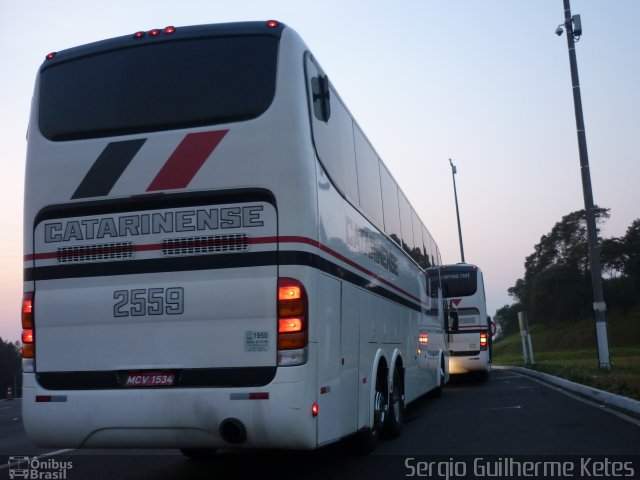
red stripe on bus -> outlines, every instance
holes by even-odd
[[[224,137],[228,132],[228,130],[201,132],[188,134],[182,141],[168,159],[149,186],[146,191],[153,191],[186,188],[190,182],[219,144]]]
[[[421,300],[378,275],[372,272],[332,249],[315,240],[304,237],[292,236],[283,236],[278,238],[281,243],[291,242],[296,243],[305,243],[314,246],[340,260],[343,262],[373,278],[404,295],[422,304]]]
[[[387,280],[346,257],[338,252],[324,245],[318,241],[306,237],[298,236],[272,236],[268,237],[258,237],[242,239],[238,239],[237,243],[245,242],[249,244],[299,243],[309,245],[319,249],[378,281],[417,302],[422,303],[420,299],[393,284]],[[42,253],[23,256],[25,261],[55,259],[59,256],[57,252]],[[133,252],[162,250],[163,244],[141,244],[132,246]],[[231,244],[234,240],[228,240],[224,239],[224,244]]]

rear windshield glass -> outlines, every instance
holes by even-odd
[[[41,74],[39,125],[44,136],[51,140],[71,140],[201,126],[255,118],[269,107],[275,92],[278,39],[270,36],[241,36],[202,38],[163,42],[104,52],[45,67]]]
[[[461,297],[473,295],[477,290],[477,270],[448,270],[441,270],[441,277],[443,288],[443,293],[445,297]]]

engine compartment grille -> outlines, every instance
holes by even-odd
[[[178,238],[172,239],[165,239],[162,243],[162,254],[170,256],[175,255],[188,255],[206,253],[216,253],[245,251],[248,247],[247,234],[229,234],[227,235],[220,235]]]
[[[132,242],[119,242],[117,243],[86,245],[69,247],[59,247],[57,250],[57,259],[59,263],[82,262],[103,260],[126,259],[133,257],[134,251]]]

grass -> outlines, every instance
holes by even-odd
[[[640,400],[640,308],[636,308],[626,313],[611,313],[607,315],[608,332],[612,367],[609,372],[599,369],[596,344],[594,320],[559,324],[550,326],[531,325],[531,335],[536,365],[531,368],[579,383]],[[514,365],[523,366],[522,346],[520,334],[516,333],[499,340],[494,345],[493,364],[498,365]]]

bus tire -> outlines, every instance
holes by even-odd
[[[404,391],[401,373],[397,365],[396,366],[393,373],[392,384],[389,395],[388,415],[387,420],[383,428],[384,436],[388,438],[397,438],[401,433],[403,425],[405,402]]]
[[[218,449],[212,448],[179,448],[180,452],[185,456],[193,460],[199,461],[212,459],[215,455]]]
[[[373,424],[369,427],[358,432],[356,436],[356,452],[362,454],[367,454],[375,450],[378,444],[385,424],[387,420],[388,408],[388,389],[386,377],[386,369],[381,365],[378,369],[375,381],[375,388],[372,406],[373,412]]]
[[[439,398],[442,396],[442,392],[445,382],[445,378],[444,359],[441,357],[440,367],[437,372],[438,378],[438,385],[431,393],[431,398]]]

